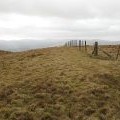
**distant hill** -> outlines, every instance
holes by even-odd
[[[29,40],[25,39],[23,40],[15,40],[17,41],[13,40],[15,41],[11,40],[11,41],[0,40],[0,48],[1,50],[14,51],[23,51],[33,49],[40,48],[44,48],[56,46],[61,46],[65,44],[65,42],[70,41],[66,39],[64,40]],[[111,41],[107,40],[109,41],[105,40],[87,40],[87,44],[89,45],[93,45],[94,43],[94,41],[98,41],[100,45],[101,44],[104,45],[102,44],[108,45],[108,44],[112,45],[116,44],[120,44],[120,41]]]
[[[28,40],[24,39],[26,40],[20,40],[12,41],[14,40],[8,41],[0,40],[0,48],[1,50],[14,51],[23,51],[32,49],[41,48],[45,48],[49,47],[58,46],[64,45],[65,41],[63,40]]]

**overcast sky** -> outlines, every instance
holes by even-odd
[[[9,40],[30,39],[82,39],[101,39],[116,40],[120,40],[120,0],[0,0],[0,40]]]

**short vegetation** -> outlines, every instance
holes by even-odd
[[[120,120],[120,61],[111,60],[107,59],[103,59],[92,57],[92,56],[79,51],[75,48],[68,48],[61,47],[57,48],[50,48],[34,50],[24,52],[14,53],[4,53],[0,54],[0,120]]]

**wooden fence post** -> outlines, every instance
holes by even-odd
[[[116,59],[117,60],[120,54],[120,44],[119,46],[117,54]]]
[[[91,53],[94,54],[94,56],[98,56],[98,42],[95,42],[94,49],[95,50]]]
[[[85,40],[85,53],[87,50],[87,44]]]
[[[97,56],[98,56],[98,42],[95,42],[94,55]]]
[[[81,40],[79,40],[79,51],[81,51]]]
[[[75,47],[75,40],[73,40],[73,47]]]
[[[76,41],[76,48],[77,46],[77,39]]]
[[[70,41],[68,41],[68,47],[70,47]]]
[[[74,41],[72,39],[72,48],[74,45]]]
[[[65,47],[67,47],[67,41],[65,44]]]
[[[73,41],[73,48],[74,46],[74,39]]]
[[[71,46],[71,40],[70,42],[70,48]]]
[[[82,39],[82,51],[84,46],[84,41]]]

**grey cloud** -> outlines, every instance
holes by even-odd
[[[40,39],[44,39],[48,38],[52,39],[56,39],[61,38],[59,39],[70,38],[98,38],[105,39],[103,38],[110,39],[120,39],[120,2],[119,0],[65,0],[0,0],[0,39],[5,38],[11,39],[12,38],[25,38],[25,39],[29,38],[36,39],[34,38]]]
[[[119,8],[120,1],[118,0],[81,0],[10,0],[4,1],[6,0],[0,0],[0,12],[8,12],[19,13],[23,14],[32,15],[54,16],[68,18],[87,18],[104,17],[119,18],[120,10],[120,6]]]

